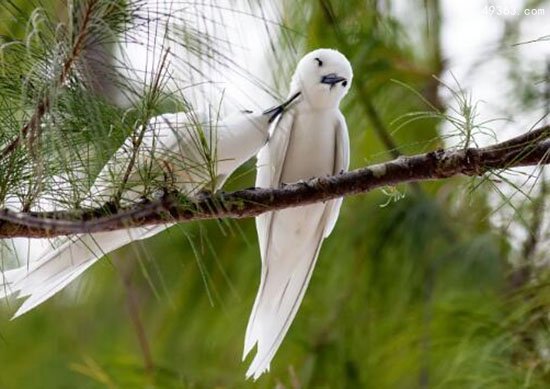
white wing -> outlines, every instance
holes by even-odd
[[[279,186],[282,169],[282,164],[277,164],[273,161],[283,160],[286,154],[294,120],[294,114],[292,110],[280,116],[271,129],[269,143],[261,149],[257,156],[257,164],[256,187],[270,188]],[[256,224],[261,255],[262,263],[260,290],[262,290],[265,279],[267,266],[265,264],[268,236],[273,215],[273,212],[269,212],[256,217]],[[257,342],[257,338],[254,332],[254,324],[260,299],[256,298],[249,320],[246,332],[243,360]]]
[[[229,116],[218,126],[216,134],[218,141],[215,147],[217,174],[216,190],[221,188],[228,177],[240,166],[258,153],[268,140],[270,127],[269,116],[261,113],[246,112]]]
[[[290,137],[292,132],[292,127],[294,123],[294,111],[290,110],[281,116],[271,129],[269,143],[259,151],[257,158],[257,164],[256,187],[265,188],[278,188],[281,183],[281,177],[284,164],[278,161],[284,161],[286,154]],[[266,235],[273,213],[269,212],[261,215],[256,218],[256,223],[258,232],[259,244],[262,255],[262,262],[265,257],[266,245],[267,239]]]
[[[14,318],[19,316],[40,304],[65,287],[103,256],[133,241],[148,238],[168,228],[169,224],[109,232],[89,234],[82,234],[64,239],[56,248],[47,250],[35,261],[19,268],[4,272],[0,294],[1,298],[15,293],[20,297],[29,297],[15,314]],[[143,164],[147,158],[170,158],[173,152],[177,152],[181,143],[190,143],[191,127],[195,125],[187,114],[180,113],[159,116],[151,119],[144,137],[142,147],[137,155],[137,164]],[[117,185],[112,183],[120,181],[132,153],[132,140],[127,140],[113,156],[100,173],[90,191],[90,207],[111,200]],[[128,191],[124,201],[134,200],[139,191]]]
[[[349,138],[346,121],[342,114],[340,113],[336,130],[336,140],[335,147],[336,149],[333,175],[339,174],[342,172],[347,172],[349,168],[350,156],[349,158],[350,152]],[[338,198],[340,199],[333,200],[328,203],[330,209],[328,213],[328,223],[323,237],[328,237],[333,230],[337,222],[343,198]]]
[[[249,321],[245,338],[244,357],[257,344],[257,352],[247,372],[248,377],[258,378],[264,371],[269,370],[270,362],[281,343],[295,316],[304,295],[317,259],[322,241],[336,221],[341,201],[337,200],[325,204],[321,203],[278,211],[258,216],[256,220],[262,258],[262,270],[260,286]],[[274,130],[273,137],[258,157],[258,171],[257,186],[277,187],[284,172],[286,152],[293,129],[293,119],[291,115],[283,116],[279,124]],[[348,141],[345,123],[339,123],[333,129],[336,139],[329,139],[335,146],[335,156],[331,172],[347,169]],[[339,122],[343,119],[340,115]]]
[[[28,297],[13,317],[13,319],[29,311],[48,299],[64,288],[104,255],[121,247],[132,241],[143,239],[153,235],[167,228],[167,226],[162,225],[149,228],[140,228],[90,234],[84,234],[65,241],[60,247],[49,251],[38,260],[26,266],[5,272],[3,281],[2,294],[7,295],[17,293],[18,297]]]
[[[201,113],[173,113],[158,116],[151,118],[136,155],[133,172],[126,182],[131,183],[139,180],[138,166],[142,168],[148,164],[158,172],[173,174],[173,184],[190,192],[196,189],[199,182],[207,181],[204,164],[202,160],[206,157],[200,154],[200,141],[197,128],[202,128],[207,139],[211,127],[207,120],[207,116]],[[89,192],[90,202],[84,206],[102,205],[106,202],[112,200],[115,190],[119,187],[134,152],[133,139],[129,137],[107,163],[99,174]],[[130,188],[126,190],[122,199],[123,203],[133,202],[142,192],[142,187]],[[178,163],[174,167],[174,161]]]
[[[210,123],[204,115],[181,113],[162,115],[151,119],[137,155],[137,165],[143,165],[146,161],[159,165],[170,164],[175,156],[181,162],[181,166],[173,171],[175,177],[175,186],[191,195],[215,180],[213,187],[219,188],[227,178],[236,168],[249,159],[264,145],[268,135],[268,117],[261,114],[242,113],[234,115],[223,121]],[[16,293],[20,297],[30,296],[15,314],[14,318],[30,310],[43,302],[65,287],[103,256],[133,241],[148,238],[164,230],[173,224],[167,224],[118,231],[79,235],[65,240],[55,249],[46,251],[38,260],[22,267],[5,272],[0,280],[0,298]],[[100,205],[111,200],[120,181],[133,152],[131,138],[123,144],[102,170],[91,189],[89,206]],[[124,201],[134,201],[139,194],[141,188],[125,191]],[[214,170],[205,165],[214,151],[220,159],[213,158]],[[199,136],[198,127],[202,132]]]
[[[170,173],[172,182],[168,182],[191,197],[203,189],[220,189],[227,178],[241,165],[257,153],[267,140],[269,123],[269,117],[262,114],[244,111],[220,120],[216,118],[210,119],[208,115],[201,113],[178,113],[166,114],[152,118],[145,134],[137,155],[138,161],[134,166],[150,166],[155,172]],[[90,191],[90,196],[96,205],[102,205],[111,199],[123,176],[134,151],[132,139],[128,139],[104,167]],[[142,187],[126,190],[124,200],[132,203],[142,192]],[[140,181],[136,171],[129,181]],[[132,180],[135,176],[139,179]]]
[[[4,273],[2,289],[0,297],[16,294],[20,297],[29,297],[14,315],[15,318],[27,312],[43,302],[65,287],[104,255],[121,247],[132,241],[146,238],[157,234],[171,225],[159,225],[118,231],[78,235],[61,240],[57,247],[45,251],[38,260]],[[186,136],[187,130],[181,131],[182,124],[190,122],[185,114],[171,114],[153,118],[149,124],[143,140],[143,147],[137,154],[138,159],[137,163],[141,164],[155,152],[162,158],[163,153],[172,153],[181,141],[175,130],[180,129],[180,136]],[[113,156],[101,171],[90,191],[90,206],[111,200],[118,182],[123,174],[132,153],[131,140],[127,140]],[[131,190],[124,200],[134,200],[138,192]]]

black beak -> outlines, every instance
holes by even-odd
[[[269,109],[263,112],[264,115],[271,115],[270,119],[267,121],[270,123],[274,121],[279,115],[283,113],[285,109],[301,95],[301,92],[297,92],[286,101],[280,105]]]
[[[321,83],[326,84],[333,86],[338,83],[345,81],[346,81],[346,78],[338,76],[338,75],[334,73],[331,73],[321,77]]]

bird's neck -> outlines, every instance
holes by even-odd
[[[317,94],[309,93],[301,91],[298,104],[301,109],[312,110],[338,110],[340,101],[339,100],[335,100],[333,96],[325,95],[319,93]],[[292,91],[289,95],[289,97],[294,95],[298,90]]]

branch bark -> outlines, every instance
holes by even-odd
[[[159,199],[127,208],[108,207],[78,211],[32,212],[18,212],[6,209],[0,212],[0,238],[23,237],[39,238],[106,231],[150,225],[222,218],[240,218],[253,217],[263,213],[368,192],[374,189],[390,185],[448,178],[458,176],[476,176],[517,167],[550,164],[550,126],[545,126],[504,142],[487,147],[450,150],[439,150],[417,155],[398,158],[388,162],[365,167],[334,176],[314,178],[306,182],[290,184],[277,189],[253,188],[227,193],[221,192],[192,199],[185,198],[183,194],[175,192],[168,193]]]

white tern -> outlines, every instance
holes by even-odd
[[[318,49],[307,54],[299,61],[290,86],[290,95],[301,93],[299,100],[279,118],[277,122],[270,130],[270,139],[257,155],[257,170],[256,187],[279,188],[281,184],[302,181],[315,177],[339,174],[349,168],[349,138],[345,119],[339,109],[340,102],[349,90],[352,80],[352,68],[345,56],[333,49]],[[256,346],[256,353],[246,375],[255,379],[270,369],[270,364],[296,314],[307,287],[323,241],[332,231],[339,215],[342,198],[325,202],[265,213],[256,218],[256,223],[262,262],[260,285],[246,331],[243,359]]]
[[[193,196],[203,189],[217,190],[221,188],[229,176],[241,165],[254,156],[267,141],[271,124],[299,94],[295,95],[283,104],[263,113],[244,111],[230,116],[224,120],[209,121],[209,116],[186,113],[164,114],[151,119],[143,135],[143,140],[137,153],[137,165],[144,165],[148,162],[161,168],[168,175],[173,174],[173,187]],[[28,297],[15,314],[15,318],[29,311],[57,293],[103,256],[133,241],[148,238],[168,228],[170,224],[80,235],[66,238],[57,248],[47,250],[36,260],[15,269],[4,271],[0,278],[0,298],[15,294],[19,298]],[[95,203],[104,203],[112,199],[133,153],[133,141],[129,138],[103,168],[91,189],[89,198]],[[134,187],[124,192],[123,202],[135,201],[140,194],[139,189]],[[170,167],[176,155],[181,167]],[[131,178],[139,177],[135,171]]]

